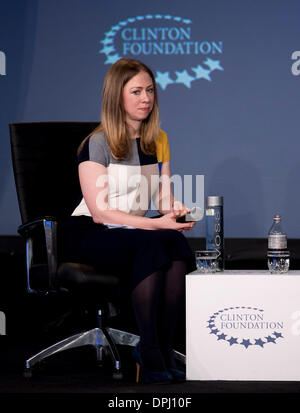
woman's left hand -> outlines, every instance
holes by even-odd
[[[174,214],[176,218],[178,218],[184,216],[191,211],[190,210],[189,208],[188,208],[182,203],[180,201],[174,200],[173,205],[172,211]],[[189,227],[183,229],[179,231],[183,232],[186,232],[190,230],[195,226],[196,222],[189,222]]]
[[[180,217],[184,216],[191,211],[182,203],[180,201],[174,200],[172,208],[172,210],[174,213],[176,217]]]

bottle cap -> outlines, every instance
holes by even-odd
[[[206,199],[206,206],[208,207],[223,206],[223,196],[207,196]]]

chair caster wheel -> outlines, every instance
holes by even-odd
[[[26,378],[32,378],[32,376],[33,374],[31,369],[25,369],[23,373],[23,377]]]
[[[123,378],[123,374],[120,372],[114,372],[112,376],[113,379],[116,380],[122,380]]]

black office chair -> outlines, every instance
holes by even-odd
[[[54,293],[59,295],[68,294],[74,295],[83,305],[95,300],[99,305],[97,309],[98,325],[94,328],[71,336],[43,350],[26,361],[24,376],[31,377],[33,366],[47,357],[67,349],[87,345],[92,345],[96,348],[97,360],[101,362],[104,354],[109,354],[113,362],[113,378],[122,378],[121,361],[116,345],[136,346],[140,336],[100,325],[106,308],[113,309],[118,299],[119,279],[111,274],[102,273],[89,266],[77,263],[63,262],[58,262],[57,247],[57,232],[59,228],[59,223],[71,214],[80,199],[81,195],[78,178],[77,163],[77,149],[81,141],[98,125],[94,122],[50,122],[36,123],[20,123],[10,124],[11,148],[14,174],[22,222],[18,230],[26,240],[27,278],[27,287],[28,293],[44,296]]]

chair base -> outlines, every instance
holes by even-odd
[[[96,350],[97,360],[100,364],[103,359],[103,353],[109,355],[113,364],[113,371],[112,376],[116,379],[122,379],[121,361],[116,345],[125,345],[135,347],[139,341],[139,336],[131,333],[111,328],[102,328],[98,327],[91,330],[76,334],[52,345],[26,360],[25,366],[24,377],[28,378],[32,376],[32,367],[46,358],[59,352],[73,348],[90,345],[94,346]],[[184,364],[185,364],[185,355],[179,352],[174,350],[174,355],[177,360]]]
[[[103,359],[103,353],[107,354],[110,356],[113,363],[113,377],[117,378],[121,378],[122,375],[121,370],[121,360],[116,345],[124,345],[135,346],[139,340],[139,336],[119,330],[110,328],[100,328],[98,327],[91,330],[76,334],[52,345],[26,360],[24,375],[26,377],[31,377],[32,373],[32,367],[46,358],[55,354],[69,349],[83,346],[92,345],[96,350],[97,360],[100,364]]]

